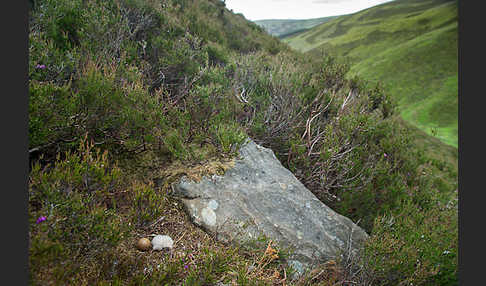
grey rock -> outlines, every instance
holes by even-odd
[[[304,274],[305,270],[304,265],[300,262],[296,260],[289,260],[288,262],[289,266],[291,266],[295,271],[294,275],[292,278],[292,279],[296,279]]]
[[[335,212],[316,198],[289,170],[283,167],[271,150],[260,146],[249,139],[239,150],[239,156],[235,161],[235,165],[222,176],[215,175],[203,178],[200,182],[193,182],[184,177],[174,187],[174,194],[181,199],[194,223],[208,231],[215,234],[218,239],[227,242],[235,241],[240,243],[257,238],[262,235],[278,242],[281,247],[291,248],[292,253],[290,260],[295,270],[301,273],[313,263],[331,260],[348,251],[355,252],[368,237],[367,233],[347,218]]]

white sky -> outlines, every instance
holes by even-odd
[[[354,13],[364,9],[384,3],[393,0],[226,0],[226,7],[236,13],[242,13],[247,19],[252,21],[266,19],[307,19],[316,18]]]

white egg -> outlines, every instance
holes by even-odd
[[[153,247],[153,250],[161,250],[164,248],[172,248],[173,246],[173,242],[172,238],[166,235],[156,235],[152,240],[151,242]]]

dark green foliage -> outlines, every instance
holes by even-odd
[[[223,66],[228,62],[228,58],[224,51],[216,46],[211,46],[211,45],[207,47],[208,59],[210,65],[216,65]]]
[[[83,140],[76,151],[58,155],[54,165],[42,167],[37,163],[33,165],[30,177],[29,192],[29,209],[30,239],[31,243],[30,252],[30,266],[34,273],[51,264],[60,261],[72,259],[75,261],[84,257],[88,257],[102,247],[108,249],[115,246],[122,238],[127,229],[120,222],[116,214],[116,201],[112,199],[113,194],[117,191],[120,184],[120,170],[115,166],[110,166],[106,152],[102,153],[98,150],[93,150],[93,145]],[[40,217],[46,217],[45,222],[39,222]]]
[[[390,99],[390,98],[387,93],[386,95],[382,87],[378,83],[375,88],[371,91],[370,95],[371,104],[370,109],[373,110],[380,108],[381,109],[383,113],[383,117],[386,118],[393,114],[393,112],[396,106],[393,103]]]
[[[45,24],[47,38],[52,39],[57,48],[62,51],[66,51],[80,44],[80,39],[84,24],[81,6],[81,1],[73,1],[69,2],[53,3],[58,1],[45,1],[48,3],[42,3],[45,5],[51,7],[52,11],[46,11],[51,18],[44,20],[42,24]]]
[[[143,184],[135,184],[131,189],[132,194],[133,198],[132,207],[130,216],[132,217],[136,226],[146,227],[150,223],[159,218],[163,214],[164,206],[163,202],[164,196],[154,190],[152,186],[150,186]]]
[[[80,53],[76,48],[66,51],[56,48],[53,39],[46,39],[44,35],[39,35],[29,34],[30,49],[29,50],[29,79],[45,82],[53,82],[59,84],[65,83],[71,79],[77,72],[77,64],[80,59]]]
[[[30,145],[32,149],[39,148],[49,148],[75,146],[86,132],[98,144],[105,144],[111,146],[119,151],[143,148],[145,144],[153,143],[147,135],[153,128],[153,122],[160,122],[162,118],[162,110],[154,107],[160,105],[156,98],[147,96],[147,92],[136,86],[141,81],[136,77],[133,82],[128,79],[130,72],[109,70],[107,66],[103,70],[91,61],[81,73],[80,78],[73,83],[69,82],[60,86],[49,83],[31,81],[29,108],[30,119],[29,124]],[[115,72],[108,75],[107,72]],[[133,105],[137,101],[137,106]]]
[[[456,205],[452,202],[441,208],[431,208],[425,211],[416,211],[421,208],[407,200],[402,204],[402,208],[388,215],[379,216],[376,220],[372,238],[368,243],[366,260],[376,285],[396,285],[413,281],[414,285],[457,285],[458,281],[456,276],[457,270],[457,218],[454,213],[457,212]]]

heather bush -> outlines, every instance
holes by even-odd
[[[107,153],[93,148],[93,144],[89,142],[84,138],[75,152],[58,153],[55,164],[42,167],[38,162],[34,164],[30,175],[29,190],[29,238],[30,242],[29,259],[29,264],[31,268],[31,275],[42,275],[46,268],[53,267],[57,275],[70,275],[70,273],[62,273],[61,261],[74,261],[87,258],[100,249],[108,249],[115,246],[123,237],[127,230],[123,225],[116,213],[116,195],[120,186],[121,170],[109,162]],[[71,271],[83,266],[74,264]]]
[[[218,125],[212,125],[211,130],[212,135],[216,138],[217,145],[223,153],[232,153],[238,150],[238,146],[248,137],[246,135],[237,124],[220,124]]]
[[[457,211],[453,203],[443,208],[436,207],[424,209],[408,200],[397,209],[390,213],[378,216],[375,220],[372,236],[366,247],[365,262],[375,285],[457,285],[457,242],[458,238],[457,229]]]
[[[76,146],[85,133],[99,145],[103,144],[119,151],[138,149],[151,142],[146,136],[153,127],[152,122],[160,122],[162,115],[161,110],[155,107],[159,105],[156,98],[147,96],[147,91],[142,88],[139,78],[135,74],[135,81],[129,81],[129,77],[117,76],[117,72],[114,67],[97,65],[90,60],[79,73],[79,77],[61,86],[50,83],[31,81],[30,87],[29,116],[29,130],[31,150],[41,149],[54,150],[58,148],[69,148]]]
[[[63,51],[55,47],[54,41],[45,37],[45,35],[42,35],[31,32],[29,35],[29,70],[28,75],[29,79],[41,82],[49,82],[60,85],[66,84],[77,72],[77,64],[81,57],[78,49],[74,48],[67,51]]]
[[[161,217],[164,212],[164,195],[155,191],[153,187],[139,182],[134,182],[132,187],[130,189],[130,194],[132,197],[132,207],[129,214],[132,219],[135,226],[141,227],[145,227],[157,219]]]

